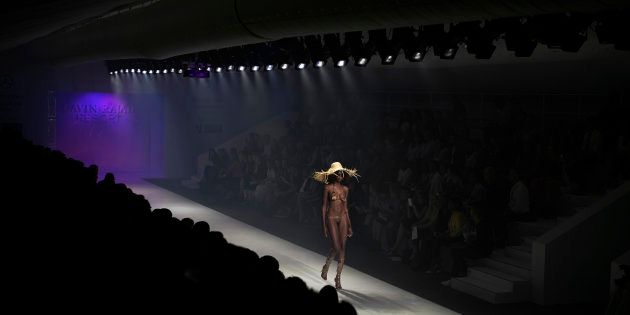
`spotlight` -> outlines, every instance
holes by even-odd
[[[454,59],[459,48],[459,44],[463,39],[458,27],[451,24],[448,34],[444,30],[444,26],[440,24],[438,25],[433,25],[425,26],[424,30],[433,48],[434,54],[442,59]]]
[[[125,72],[128,73],[129,71],[129,69],[125,69]]]
[[[167,69],[164,69],[163,72],[163,74],[167,74],[168,73]]]
[[[216,67],[215,71],[218,73],[222,72],[222,70],[223,70],[221,66],[217,66],[219,67]],[[209,69],[208,71],[210,71]]]
[[[453,59],[457,51],[457,48],[453,47],[449,47],[444,52],[442,56],[445,58],[443,59]]]
[[[331,52],[331,54],[335,67],[342,67],[346,65],[348,61],[350,53],[349,47],[345,43],[341,46],[339,34],[324,34],[324,43],[326,50]]]
[[[425,35],[420,29],[416,30],[411,27],[399,29],[400,39],[405,57],[408,61],[413,62],[419,62],[423,61],[425,57],[428,50],[428,43]]]
[[[274,62],[268,64],[281,70],[286,70],[295,63],[303,62],[306,65],[309,61],[308,54],[301,39],[297,38],[285,38],[272,43],[274,58],[270,60]]]
[[[206,71],[211,71],[211,67],[209,65],[206,69]],[[200,68],[200,70],[201,70],[201,69]]]
[[[173,68],[171,68],[170,72],[173,73],[175,72],[175,69]]]
[[[114,74],[118,74],[118,73],[117,69],[115,72],[114,70]]]
[[[255,72],[259,70],[263,67],[264,63],[263,54],[264,51],[267,46],[264,44],[254,44],[252,45],[247,45],[243,48],[246,52],[246,57],[247,55],[246,61],[250,67],[250,71]]]
[[[314,53],[309,49],[321,49],[321,41],[319,36],[311,35],[303,38],[285,39],[279,42],[280,46],[285,48],[288,54],[284,53],[280,54],[282,59],[280,61],[283,63],[287,64],[287,68],[293,63],[296,70],[301,70],[305,68],[310,61],[310,56]]]
[[[113,75],[113,72],[109,72],[110,75]]]
[[[245,66],[242,65],[238,67],[238,71],[244,71],[245,70]]]
[[[145,74],[148,72],[145,70],[143,70],[142,73]]]
[[[347,32],[345,36],[346,41],[350,47],[351,54],[353,57],[355,62],[355,66],[363,67],[367,65],[370,60],[373,53],[373,45],[369,42],[365,44],[363,42],[363,32]]]
[[[327,61],[330,56],[330,52],[327,47],[322,44],[322,37],[318,35],[311,35],[304,37],[304,42],[308,51],[309,58],[304,57],[307,60],[312,60],[314,67],[319,68],[323,67]]]
[[[142,70],[138,68],[136,71],[138,73],[142,72],[140,71]]]
[[[234,68],[234,66],[233,65],[229,65],[227,68],[228,71],[232,71]]]
[[[148,74],[149,72],[149,74],[153,74],[153,70],[149,70]]]
[[[400,51],[400,30],[396,29],[392,30],[392,34],[391,39],[388,38],[386,29],[381,29],[377,30],[369,31],[369,40],[371,44],[375,47],[381,59],[381,65],[393,65],[397,58]]]
[[[135,69],[131,69],[131,73],[135,73]]]
[[[270,65],[267,65],[265,69],[268,71],[272,70],[273,69],[273,65],[269,64]]]

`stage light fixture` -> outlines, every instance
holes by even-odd
[[[363,44],[363,32],[357,31],[359,32],[349,32],[345,34],[345,39],[347,44],[350,48],[350,51],[353,58],[355,66],[363,67],[368,64],[373,54],[374,50],[370,42]]]
[[[266,61],[267,67],[277,68],[283,70],[285,70],[295,63],[297,69],[297,63],[302,62],[306,64],[308,61],[307,52],[300,38],[292,37],[294,38],[285,38],[272,42],[267,46],[268,52],[266,52]]]
[[[407,60],[411,62],[419,62],[423,61],[425,57],[428,50],[428,44],[424,34],[420,29],[417,30],[411,27],[403,28],[399,31],[400,35],[399,35],[404,55]]]
[[[296,65],[297,69],[301,70],[305,68],[306,66],[306,64],[302,62],[301,62]]]
[[[434,54],[442,59],[447,59],[451,60],[455,58],[459,48],[459,44],[463,41],[463,37],[457,25],[450,24],[448,33],[446,33],[442,24],[425,26],[423,28],[430,44],[433,48]]]
[[[499,27],[499,23],[493,23],[489,21],[486,21],[482,28],[481,21],[472,21],[458,24],[458,28],[463,36],[466,48],[469,54],[473,54],[478,59],[489,59],[497,48],[494,44],[494,40],[497,39],[500,33]]]
[[[592,21],[592,16],[589,14],[572,13],[574,14],[565,13],[567,14],[550,14],[538,16],[531,19],[535,26],[535,35],[539,42],[546,45],[549,49],[560,49],[567,52],[577,52],[581,47],[587,38],[587,31]]]
[[[228,65],[227,69],[228,71],[232,71],[234,68],[234,66],[232,65]]]
[[[617,11],[613,12],[607,12],[600,14],[594,26],[597,37],[600,44],[613,44],[615,49],[622,50],[630,50],[630,37],[624,27],[625,22],[630,19],[629,12],[622,12]]]
[[[513,51],[516,57],[530,57],[537,46],[537,42],[534,38],[534,27],[530,19],[520,18],[507,18],[499,20],[505,31],[504,38],[507,51]]]
[[[272,64],[268,64],[265,68],[266,71],[271,71],[273,69],[273,65]]]
[[[320,68],[324,66],[330,56],[330,51],[324,45],[322,41],[322,36],[318,35],[311,35],[303,37],[303,42],[308,52],[308,57],[303,58],[312,61],[315,68]]]
[[[394,65],[400,51],[400,46],[399,33],[398,29],[392,30],[392,34],[391,39],[388,37],[386,29],[380,29],[376,30],[369,31],[369,43],[374,46],[381,60],[382,65]]]
[[[259,66],[257,65],[255,65],[251,67],[251,70],[254,71],[254,72],[259,70]]]
[[[345,66],[348,62],[350,51],[349,47],[347,43],[341,44],[339,34],[333,33],[335,34],[324,34],[324,44],[325,50],[330,51],[334,66],[338,68]]]

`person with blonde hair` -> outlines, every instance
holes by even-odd
[[[352,236],[353,234],[350,218],[348,213],[347,200],[349,191],[348,187],[342,184],[342,180],[347,176],[356,178],[359,176],[356,169],[349,169],[345,168],[338,162],[333,162],[328,170],[316,172],[312,175],[313,179],[325,184],[323,192],[322,213],[323,228],[325,237],[330,239],[332,245],[321,273],[321,277],[325,280],[327,279],[328,269],[332,260],[336,257],[338,262],[337,267],[337,274],[335,278],[335,288],[341,289],[340,277],[345,261],[345,247],[346,239]]]

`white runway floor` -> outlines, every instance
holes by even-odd
[[[325,281],[319,276],[325,257],[309,250],[296,245],[242,222],[145,181],[132,179],[122,181],[136,193],[144,195],[148,200],[153,208],[169,208],[175,217],[181,218],[188,217],[196,221],[202,220],[208,222],[212,230],[217,230],[223,233],[228,242],[251,249],[256,252],[259,256],[270,255],[278,259],[281,271],[287,276],[297,276],[304,280],[309,287],[317,291],[327,284],[334,285],[333,279],[337,262],[332,262],[329,274],[329,281]],[[346,265],[343,270],[342,279],[343,290],[339,291],[340,299],[345,300],[353,304],[359,314],[421,314],[426,315],[449,314],[457,314],[450,310],[356,270],[350,265]]]

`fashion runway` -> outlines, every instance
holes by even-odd
[[[333,280],[336,266],[336,262],[331,263],[328,281],[324,281],[320,276],[321,268],[325,260],[324,256],[291,243],[259,229],[235,219],[143,180],[131,178],[125,178],[123,182],[136,193],[144,195],[150,203],[153,208],[169,208],[175,217],[181,218],[188,217],[196,221],[206,221],[210,226],[211,230],[216,230],[223,233],[228,242],[251,249],[260,256],[271,255],[279,261],[281,270],[286,277],[297,276],[304,280],[309,287],[318,291],[325,285],[335,285]],[[426,315],[447,314],[457,314],[451,310],[379,280],[369,275],[354,269],[351,263],[345,265],[342,275],[342,284],[344,289],[339,291],[339,298],[353,304],[359,314],[422,314]]]

